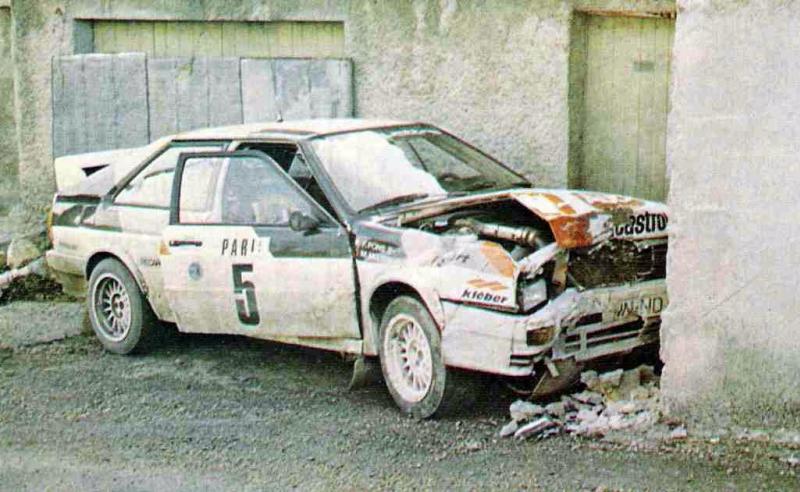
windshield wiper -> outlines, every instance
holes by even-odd
[[[379,202],[362,209],[358,212],[363,212],[382,208],[390,206],[413,201],[426,198],[430,195],[426,193],[413,193],[398,196],[385,200]]]
[[[517,188],[528,188],[533,187],[531,183],[527,181],[519,181],[508,184],[508,186],[500,186],[496,184],[492,183],[492,184],[483,183],[472,186],[463,191],[473,192],[471,191],[487,191],[508,189]]]

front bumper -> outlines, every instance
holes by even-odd
[[[569,289],[532,314],[524,315],[505,313],[472,306],[444,301],[445,325],[442,334],[442,350],[446,365],[510,376],[532,375],[534,363],[548,357],[553,360],[568,359],[584,361],[615,354],[623,354],[636,348],[657,342],[659,338],[660,313],[667,305],[666,281],[659,279],[639,283],[580,291]],[[620,306],[649,306],[645,312],[620,308]]]

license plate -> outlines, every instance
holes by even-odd
[[[617,320],[635,317],[647,318],[660,315],[667,305],[666,296],[638,296],[620,300],[616,304],[612,306],[610,314],[613,320]]]

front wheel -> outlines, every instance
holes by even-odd
[[[447,372],[441,352],[441,337],[438,329],[425,306],[417,299],[407,296],[400,296],[391,302],[383,315],[380,330],[380,353],[381,367],[387,387],[397,405],[403,412],[420,419],[430,418],[441,408],[447,388]]]
[[[125,354],[141,349],[152,337],[150,332],[155,322],[155,316],[133,277],[124,265],[113,259],[103,259],[93,270],[90,277],[87,304],[91,326],[97,338],[108,351],[120,354]]]

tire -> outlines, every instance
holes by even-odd
[[[400,296],[393,300],[388,306],[382,317],[380,329],[380,353],[381,367],[386,385],[395,402],[401,411],[418,419],[424,419],[441,414],[448,394],[447,370],[444,363],[441,350],[441,337],[438,329],[427,309],[418,299],[408,296]]]
[[[127,268],[117,260],[108,258],[99,262],[90,275],[87,297],[87,306],[92,330],[106,350],[118,354],[126,354],[136,351],[143,351],[153,340],[153,330],[156,320],[147,300]]]

